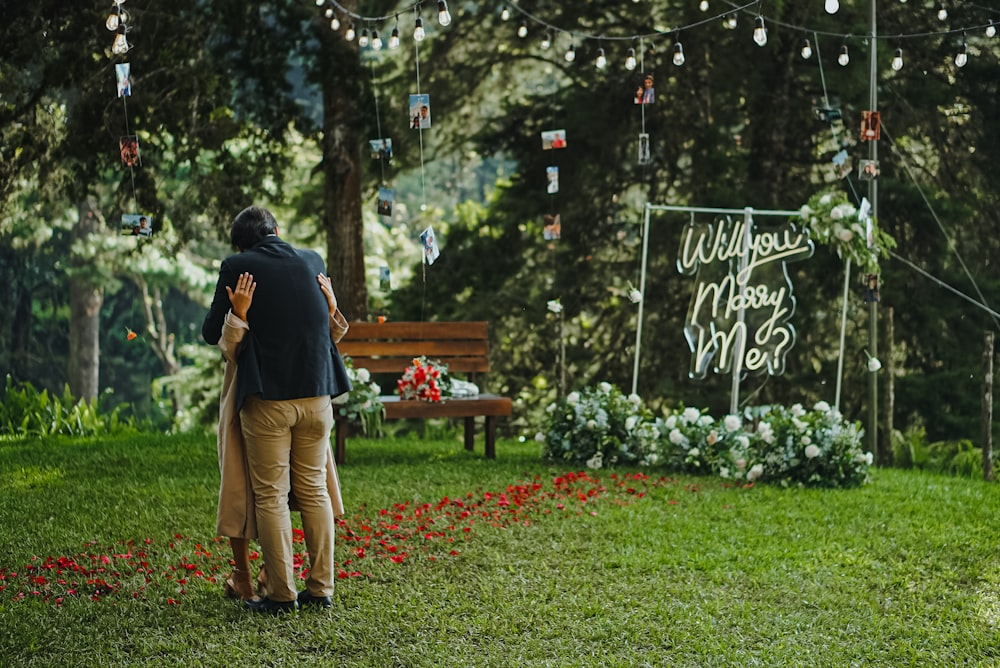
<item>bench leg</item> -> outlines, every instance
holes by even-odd
[[[485,416],[485,457],[488,459],[495,459],[496,419],[492,416]]]
[[[472,451],[474,447],[475,427],[475,417],[464,417],[464,445],[466,450]]]
[[[336,464],[340,465],[344,463],[345,457],[345,445],[349,427],[348,420],[335,420],[335,446],[334,459]]]

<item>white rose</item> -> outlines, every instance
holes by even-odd
[[[580,398],[579,393],[574,391],[569,394],[566,398],[566,400],[569,404],[574,405],[578,403]]]
[[[698,423],[701,426],[706,427],[711,425],[714,421],[712,417],[708,415],[704,415],[699,418]]]
[[[806,447],[804,452],[806,457],[809,459],[812,459],[820,455],[820,448],[813,444],[811,444]]]
[[[692,457],[696,457],[700,455],[700,450],[697,448],[693,448],[689,451],[689,455]]]
[[[607,382],[603,382],[599,384],[599,388],[605,393],[610,393],[612,389],[612,385]]]
[[[361,383],[368,383],[370,380],[370,372],[365,368],[360,368],[356,370],[357,378]]]
[[[593,455],[593,457],[586,461],[587,467],[591,469],[600,469],[603,464],[603,454],[599,451]]]
[[[682,420],[688,424],[692,424],[696,422],[700,416],[700,410],[690,407],[685,409],[682,415]]]
[[[376,383],[371,383],[370,388],[373,393],[377,395],[381,394],[381,386]]]
[[[588,429],[594,429],[596,426],[596,422],[593,420],[588,420],[587,424],[586,425]]]
[[[747,473],[746,478],[751,481],[755,480],[760,477],[763,473],[763,465],[758,463],[753,466]]]
[[[796,403],[791,406],[790,411],[793,417],[799,417],[805,414],[806,412],[804,408],[801,403]]]
[[[665,422],[665,426],[669,429],[675,429],[677,422],[677,415],[670,415]]]
[[[628,396],[628,401],[634,405],[639,406],[642,402],[641,398],[637,394],[633,393]]]
[[[724,422],[724,426],[727,431],[735,431],[740,428],[741,424],[741,420],[738,415],[730,414],[725,417]]]
[[[679,430],[675,428],[670,432],[669,437],[670,442],[676,445],[681,445],[685,439],[683,435]]]
[[[829,404],[825,401],[820,400],[814,406],[814,410],[826,413],[830,412],[831,408]]]
[[[631,431],[634,429],[639,419],[635,416],[631,416],[626,419],[625,426],[626,430]]]
[[[562,312],[563,308],[562,304],[557,300],[551,300],[547,302],[547,308],[549,311],[557,314]]]

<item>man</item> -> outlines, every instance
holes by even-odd
[[[258,531],[269,578],[267,599],[244,602],[248,610],[273,614],[295,611],[300,604],[332,608],[334,531],[333,513],[326,485],[326,460],[333,415],[330,399],[352,389],[345,368],[329,332],[330,304],[316,282],[326,268],[316,252],[297,249],[279,238],[275,217],[265,209],[252,205],[238,214],[231,225],[231,242],[240,252],[223,260],[211,308],[203,324],[203,338],[211,345],[218,344],[229,303],[228,290],[233,288],[242,272],[252,274],[257,287],[246,318],[250,326],[238,359],[236,398],[256,502]],[[299,593],[294,587],[292,534],[288,505],[289,489],[296,490],[311,567],[305,590]]]

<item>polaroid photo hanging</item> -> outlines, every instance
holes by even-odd
[[[119,143],[121,159],[124,165],[131,168],[137,166],[141,166],[141,160],[138,139],[137,135],[128,135],[120,137]]]
[[[842,149],[832,157],[832,161],[835,166],[835,173],[838,179],[842,179],[850,173],[852,168],[852,163],[846,150]]]
[[[388,217],[392,217],[392,208],[394,200],[394,190],[389,188],[379,187],[378,194],[377,213],[382,216]]]
[[[391,160],[392,156],[392,138],[385,138],[383,139],[373,139],[369,140],[371,155],[371,159],[383,159],[387,161]]]
[[[411,129],[427,129],[431,127],[430,103],[430,98],[429,94],[411,94],[409,97],[409,111],[410,125]]]
[[[542,147],[543,150],[559,149],[567,148],[566,129],[557,129],[559,130],[541,131]]]
[[[553,214],[545,214],[543,217],[543,238],[546,240],[557,240],[561,238],[561,214],[557,213]]]
[[[640,133],[638,137],[638,165],[645,165],[650,163],[649,133]]]
[[[645,73],[642,78],[638,83],[635,89],[634,98],[635,105],[643,105],[655,103],[655,98],[654,77],[652,73]]]
[[[559,192],[559,166],[546,166],[546,192],[549,194],[555,194]]]
[[[122,97],[131,96],[131,84],[130,63],[116,63],[115,68],[118,97]]]
[[[864,110],[862,114],[860,137],[861,141],[874,141],[880,139],[880,112],[876,111],[872,111]]]
[[[441,255],[437,244],[435,235],[431,226],[429,226],[420,234],[420,238],[423,249],[423,256],[425,264],[432,265],[436,259]]]
[[[859,161],[859,172],[858,176],[860,180],[873,180],[879,176],[880,170],[877,161],[868,159]]]
[[[152,226],[153,218],[147,214],[122,214],[121,219],[121,234],[124,235],[146,237],[151,237],[153,232]]]

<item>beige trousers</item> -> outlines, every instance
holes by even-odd
[[[288,493],[292,487],[300,508],[310,567],[305,587],[315,596],[331,596],[334,586],[334,519],[326,482],[326,466],[333,415],[329,396],[281,401],[266,401],[255,395],[247,398],[240,413],[241,425],[256,502],[258,534],[269,576],[269,599],[276,601],[292,601],[298,596],[294,582],[292,532],[288,503]]]

